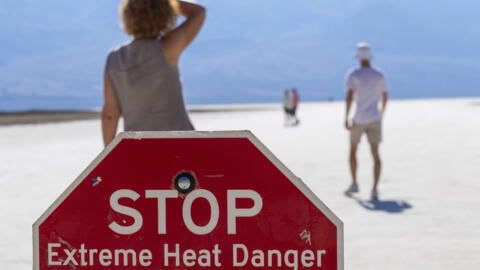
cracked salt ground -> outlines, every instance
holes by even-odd
[[[477,177],[480,173],[480,141],[478,137],[480,130],[480,107],[471,105],[478,103],[480,99],[457,99],[449,100],[393,101],[389,105],[384,123],[384,142],[380,148],[384,166],[380,188],[380,202],[368,201],[372,181],[371,160],[364,138],[359,150],[359,174],[360,194],[356,195],[358,200],[345,197],[342,192],[349,186],[349,176],[347,168],[348,136],[342,126],[345,106],[341,103],[322,103],[302,104],[299,113],[303,124],[295,128],[284,128],[282,111],[276,110],[191,114],[192,120],[198,130],[249,129],[297,175],[345,222],[345,269],[369,270],[374,269],[473,269],[480,264],[480,217],[478,213],[480,183]],[[65,123],[0,127],[0,206],[0,269],[30,270],[32,266],[32,224],[96,156],[102,149],[98,119]]]

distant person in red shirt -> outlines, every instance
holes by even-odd
[[[299,123],[299,121],[296,114],[297,109],[299,102],[299,96],[298,92],[296,88],[293,88],[292,93],[292,116],[294,119],[294,123],[295,125]]]
[[[293,100],[288,89],[285,89],[284,92],[283,106],[285,114],[285,125],[289,125],[291,122],[291,121],[293,114]]]

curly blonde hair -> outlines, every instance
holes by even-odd
[[[178,2],[175,0],[122,0],[120,7],[120,14],[122,22],[122,27],[125,33],[138,39],[141,38],[155,38],[161,35],[163,35],[170,31],[175,25],[178,12]]]

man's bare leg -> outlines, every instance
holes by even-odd
[[[370,144],[371,151],[374,161],[374,180],[373,189],[376,190],[379,182],[379,179],[381,171],[381,160],[379,154],[379,149],[378,151],[379,145],[377,144]]]
[[[350,156],[349,160],[351,173],[352,179],[353,184],[357,185],[357,160],[356,155],[358,144],[356,143],[351,142],[350,151]]]

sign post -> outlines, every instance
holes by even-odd
[[[312,192],[304,183],[291,172],[249,131],[232,132],[123,132],[106,148],[33,225],[34,270],[83,269],[316,269],[343,270],[343,224]]]

